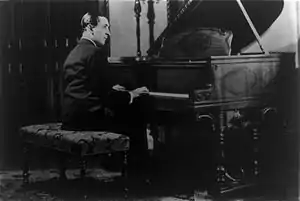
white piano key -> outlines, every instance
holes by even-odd
[[[175,98],[180,98],[187,99],[189,98],[189,94],[186,94],[172,93],[156,92],[149,92],[149,95],[152,96],[162,97]]]
[[[189,98],[189,94],[183,94],[175,93],[171,93],[155,92],[149,92],[150,97],[151,96],[160,97],[172,98],[187,99]]]

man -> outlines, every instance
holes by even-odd
[[[81,24],[83,31],[82,36],[76,47],[69,54],[64,64],[64,77],[65,85],[63,109],[63,115],[62,119],[64,129],[77,130],[109,130],[124,133],[130,137],[131,141],[131,149],[136,153],[140,153],[141,158],[146,149],[147,143],[145,134],[146,130],[145,125],[147,121],[144,121],[147,116],[143,111],[143,99],[148,97],[143,94],[148,94],[148,89],[143,87],[128,91],[125,87],[121,86],[117,83],[113,83],[107,62],[104,45],[110,34],[108,21],[105,17],[91,13],[87,13],[82,17]]]

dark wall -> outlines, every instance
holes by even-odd
[[[0,136],[1,144],[0,167],[19,167],[21,156],[20,139],[18,130],[23,125],[60,121],[60,79],[63,62],[69,52],[76,44],[81,32],[80,25],[80,20],[83,14],[92,10],[104,9],[105,1],[98,1],[78,0],[74,1],[68,0],[61,1],[55,0],[13,0],[0,3],[0,54],[0,74],[1,78],[0,91],[1,132]]]

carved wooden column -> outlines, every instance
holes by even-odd
[[[135,0],[134,6],[134,10],[136,19],[136,28],[137,44],[137,57],[141,57],[140,42],[140,21],[141,11],[141,7],[140,0]]]
[[[149,43],[150,47],[153,45],[154,41],[154,29],[155,19],[154,2],[153,0],[148,0],[148,11],[147,15],[149,26]]]

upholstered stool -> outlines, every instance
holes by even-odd
[[[27,126],[20,128],[20,132],[24,145],[24,156],[23,179],[26,184],[29,180],[29,169],[28,158],[30,145],[38,147],[45,147],[59,152],[66,153],[78,156],[80,160],[80,173],[83,178],[85,174],[86,165],[85,158],[87,156],[103,154],[107,154],[115,152],[121,152],[124,154],[123,161],[122,176],[127,177],[127,152],[129,149],[129,137],[121,134],[105,131],[74,131],[64,130],[61,128],[62,124],[60,123],[50,123],[46,124],[34,125]],[[60,174],[62,178],[65,178],[65,168],[63,165],[60,170]]]

